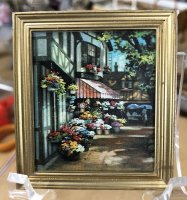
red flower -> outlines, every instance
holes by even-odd
[[[86,67],[88,70],[92,70],[93,69],[93,65],[91,64],[87,64]]]

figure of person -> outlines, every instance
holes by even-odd
[[[114,67],[115,72],[118,72],[118,65],[116,61]]]
[[[142,118],[144,125],[147,125],[148,118],[146,106],[145,108],[145,105],[142,111]]]

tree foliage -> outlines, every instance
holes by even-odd
[[[125,55],[127,60],[125,71],[127,78],[131,79],[135,79],[139,81],[140,82],[139,87],[142,91],[149,92],[147,93],[152,94],[154,89],[155,73],[155,63],[156,51],[155,53],[156,47],[156,34],[155,30],[125,30],[121,31],[106,31],[99,35],[98,39],[103,42],[107,42],[112,41],[114,44],[113,48],[115,49],[113,50],[119,51]]]

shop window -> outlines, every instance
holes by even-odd
[[[100,48],[94,45],[87,43],[83,43],[82,46],[82,66],[84,66],[88,64],[91,64],[99,66],[100,64]]]

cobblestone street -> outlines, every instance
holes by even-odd
[[[117,171],[121,170],[126,171],[141,171],[139,172],[145,171],[145,172],[149,171],[153,171],[154,163],[153,157],[147,150],[147,144],[149,139],[154,133],[154,129],[150,127],[126,127],[117,134],[112,132],[110,135],[96,135],[94,138],[93,143],[88,152],[82,152],[80,160],[76,161],[67,161],[62,159],[58,155],[54,163],[49,164],[47,170],[64,171],[68,170],[69,171],[75,171],[98,170],[110,170]]]

